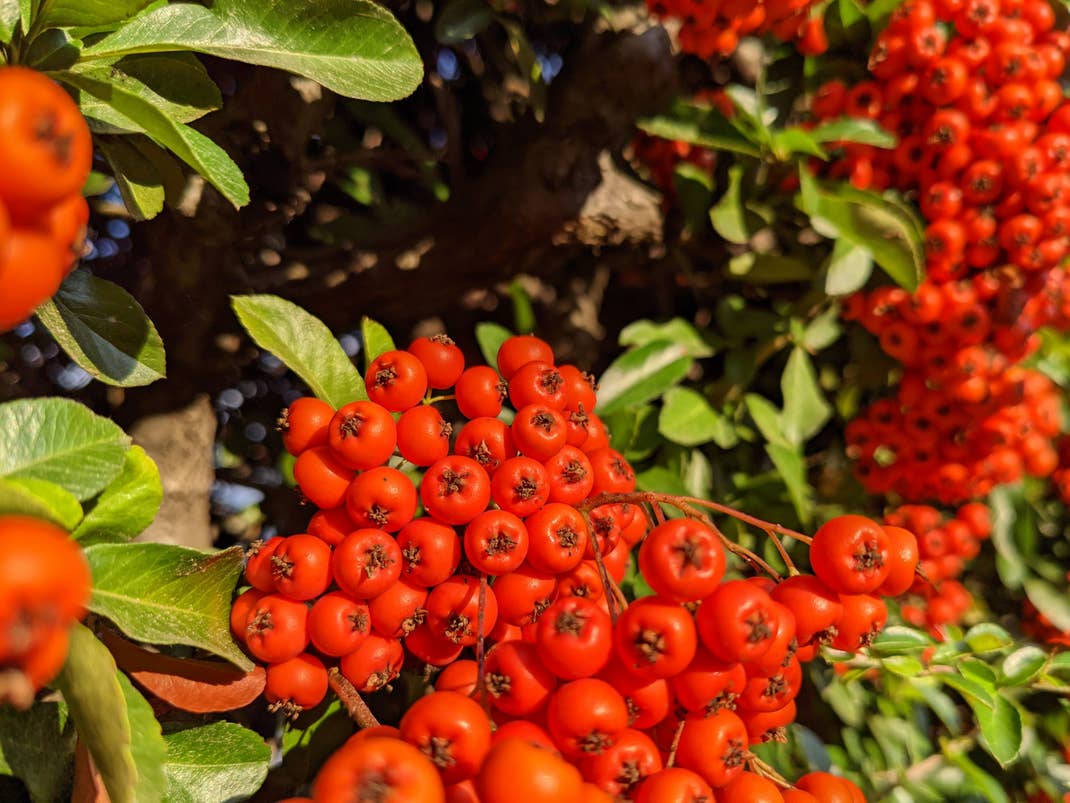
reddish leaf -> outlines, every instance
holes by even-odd
[[[76,746],[75,759],[74,782],[71,798],[71,803],[109,803],[110,799],[100,776],[84,743],[79,739]]]
[[[256,700],[262,694],[265,684],[265,670],[258,666],[248,673],[243,673],[228,662],[192,659],[182,659],[157,653],[138,646],[111,632],[106,632],[102,639],[114,656],[118,666],[147,691],[176,708],[195,713],[223,712],[240,708]]]

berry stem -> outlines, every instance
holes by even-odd
[[[377,719],[352,683],[343,675],[337,667],[331,667],[328,671],[329,685],[345,706],[350,718],[363,728],[368,728],[380,725]]]
[[[686,720],[680,720],[676,728],[671,745],[670,751],[665,766],[666,768],[670,768],[674,766],[678,747],[682,734],[683,729],[686,723]]]
[[[485,614],[488,584],[487,576],[484,572],[480,577],[479,593],[477,615],[477,638],[475,647],[477,666],[477,686],[478,698],[485,711],[489,712],[489,701],[485,679]]]
[[[603,587],[603,591],[607,599],[607,604],[612,623],[615,624],[622,610],[627,607],[626,599],[623,593],[609,575],[604,562],[601,548],[595,528],[590,520],[589,509],[586,506],[579,508],[587,525],[590,536],[592,549]]]
[[[431,405],[453,400],[457,397],[453,394],[449,395],[437,396],[437,397],[429,395],[424,401],[425,404]]]

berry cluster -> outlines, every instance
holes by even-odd
[[[70,626],[85,615],[91,587],[90,570],[82,551],[66,533],[48,522],[21,516],[2,516],[0,520],[0,549],[6,557],[0,570],[0,704],[9,703],[24,709],[32,704],[35,692],[55,677],[67,658]]]
[[[860,188],[895,189],[917,198],[925,222],[926,281],[913,294],[886,287],[850,298],[846,313],[879,337],[882,349],[907,367],[896,397],[873,405],[849,428],[848,439],[863,484],[873,493],[896,492],[908,501],[935,499],[950,505],[985,495],[993,486],[1017,480],[1024,473],[1047,477],[1057,463],[1051,441],[1059,429],[1059,402],[1055,387],[1040,375],[1014,366],[1036,349],[1038,327],[1070,328],[1070,278],[1061,267],[1070,246],[1070,109],[1057,82],[1064,71],[1070,36],[1053,30],[1054,16],[1047,0],[939,2],[912,0],[899,6],[874,46],[869,67],[873,78],[850,88],[836,80],[821,87],[811,106],[816,119],[848,117],[874,120],[897,135],[900,143],[891,150],[844,142],[828,173],[848,179]]]
[[[680,20],[679,41],[681,49],[705,59],[730,56],[736,49],[742,37],[771,34],[782,41],[795,41],[798,48],[804,55],[817,55],[826,51],[828,44],[822,18],[812,11],[812,6],[820,5],[814,0],[647,0],[647,8],[657,17]]]
[[[795,717],[795,699],[802,685],[801,662],[813,659],[822,643],[853,652],[868,644],[883,625],[888,612],[878,593],[900,594],[913,583],[918,548],[911,532],[856,516],[842,516],[821,527],[812,540],[810,555],[815,575],[796,574],[784,580],[725,580],[725,553],[719,533],[707,523],[692,518],[669,520],[650,529],[639,549],[638,566],[655,593],[632,602],[614,619],[615,606],[585,596],[558,596],[533,623],[493,641],[481,674],[478,660],[454,660],[438,675],[435,692],[417,701],[402,717],[399,728],[381,727],[359,732],[325,765],[316,781],[317,802],[345,801],[353,789],[379,782],[385,754],[412,767],[393,776],[398,786],[418,777],[419,786],[405,787],[405,800],[443,800],[455,800],[506,803],[538,781],[538,792],[524,801],[605,801],[627,799],[643,803],[683,800],[759,801],[801,803],[830,800],[865,801],[853,783],[824,773],[810,773],[789,786],[752,757],[747,746],[780,737]]]
[[[73,100],[51,78],[22,67],[0,67],[0,202],[0,333],[25,320],[38,306],[52,296],[81,253],[90,210],[80,192],[89,175],[92,158],[92,143],[89,128]]]
[[[990,361],[984,348],[960,350],[964,362],[974,355],[986,364],[1002,364],[1004,369],[996,374],[981,368],[958,383],[944,384],[926,378],[922,372],[906,371],[894,397],[875,402],[847,426],[845,435],[857,476],[871,493],[895,492],[907,500],[934,499],[950,505],[985,496],[997,485],[1016,482],[1025,474],[1040,477],[1050,476],[1059,461],[1051,440],[1058,435],[1061,421],[1061,398],[1057,388],[1045,375],[995,359]],[[981,398],[963,398],[975,385]]]
[[[910,623],[936,630],[945,624],[958,622],[972,605],[973,597],[955,578],[960,576],[966,563],[979,553],[982,542],[991,536],[991,520],[988,508],[980,503],[969,503],[959,508],[954,517],[945,517],[935,508],[924,505],[904,505],[885,514],[885,524],[907,528],[917,535],[921,576],[916,579],[910,591],[911,595],[901,606],[901,614]]]
[[[498,641],[533,623],[557,596],[598,598],[603,594],[602,570],[622,579],[631,546],[645,533],[646,521],[635,505],[611,504],[580,508],[592,496],[633,491],[634,475],[624,458],[609,447],[606,430],[593,412],[596,396],[592,380],[571,365],[556,366],[550,346],[535,337],[520,336],[505,342],[498,355],[499,372],[487,366],[466,367],[462,352],[446,337],[420,338],[405,351],[389,351],[372,362],[365,377],[369,400],[352,402],[337,410],[314,398],[298,399],[280,421],[286,448],[297,456],[293,473],[304,496],[318,508],[305,533],[266,541],[247,562],[246,577],[251,587],[234,602],[231,626],[253,655],[268,664],[267,697],[292,713],[319,703],[327,691],[327,673],[321,659],[304,651],[310,642],[318,655],[339,659],[341,672],[361,692],[375,691],[391,682],[408,656],[436,667],[450,663],[482,636]],[[467,420],[455,434],[435,403],[451,400]],[[499,417],[507,398],[517,410],[510,426]],[[387,462],[423,469],[419,482]],[[455,392],[435,400],[427,389]]]
[[[363,731],[327,763],[316,782],[316,801],[352,800],[352,790],[390,782],[406,801],[454,799],[503,802],[540,778],[550,785],[539,800],[666,800],[690,790],[723,800],[827,800],[815,790],[838,788],[844,800],[863,799],[852,784],[821,774],[783,795],[747,745],[781,737],[794,716],[806,662],[825,644],[852,652],[867,646],[888,617],[881,596],[904,593],[912,585],[919,552],[912,533],[853,515],[836,518],[814,534],[809,552],[814,575],[726,580],[726,539],[691,502],[637,492],[627,460],[608,446],[607,432],[595,414],[594,384],[573,366],[558,366],[547,343],[530,336],[507,339],[497,355],[498,368],[465,365],[462,353],[446,338],[418,339],[407,349],[376,357],[365,374],[369,399],[334,409],[312,398],[295,401],[283,417],[284,445],[297,456],[294,475],[304,495],[319,508],[305,533],[267,541],[247,562],[246,578],[252,587],[235,600],[230,619],[235,634],[267,669],[266,697],[274,708],[293,714],[321,702],[331,684],[342,695],[376,692],[392,681],[405,663],[442,668],[434,693],[414,703],[394,730]],[[628,604],[617,586],[635,548],[639,572],[654,593]],[[466,421],[455,434],[436,405],[451,398]],[[676,504],[686,518],[663,520],[661,504]],[[500,418],[506,398],[517,409],[510,426]],[[423,470],[416,483],[397,466]],[[431,397],[427,391],[452,388],[453,396]],[[652,527],[645,503],[660,521]],[[326,663],[339,665],[333,682]]]

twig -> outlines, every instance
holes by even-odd
[[[358,691],[353,685],[340,671],[337,667],[333,667],[328,670],[329,685],[343,703],[349,715],[362,729],[376,727],[380,724],[363,699]]]
[[[606,597],[608,609],[612,623],[615,624],[621,611],[620,607],[623,602],[625,606],[623,594],[610,577],[604,563],[601,549],[595,529],[590,519],[589,511],[585,509],[580,509],[587,526],[595,561],[603,587],[603,592]]]
[[[673,767],[675,760],[678,747],[684,727],[686,723],[686,720],[681,719],[676,728],[671,745],[670,751],[665,766],[669,768]]]

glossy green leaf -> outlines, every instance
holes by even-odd
[[[1001,664],[1000,671],[1002,676],[1000,685],[1013,686],[1024,685],[1032,681],[1044,668],[1048,660],[1048,655],[1044,651],[1037,647],[1031,645],[1021,647],[1008,655]]]
[[[980,653],[1002,649],[1014,643],[1013,637],[1003,628],[993,623],[986,622],[971,627],[965,635],[964,639],[973,652]]]
[[[475,335],[483,358],[487,365],[497,368],[497,355],[501,345],[514,334],[505,327],[493,322],[481,322],[475,326]]]
[[[272,752],[263,738],[253,731],[231,722],[217,722],[200,727],[194,727],[171,733],[164,737],[167,747],[167,762],[164,768],[167,778],[166,803],[213,803],[242,800],[252,796],[260,787],[266,777]]]
[[[991,708],[970,702],[981,730],[982,744],[989,753],[1004,767],[1013,763],[1018,756],[1022,745],[1023,727],[1020,713],[1016,707],[1003,696],[996,694]]]
[[[711,223],[716,232],[727,241],[740,244],[748,242],[750,235],[742,200],[742,184],[744,169],[741,165],[734,165],[729,169],[728,178],[729,183],[725,193],[709,213]]]
[[[872,254],[875,262],[899,285],[909,290],[915,289],[924,274],[925,255],[922,228],[916,216],[908,207],[874,193],[861,191],[847,186],[823,189],[813,181],[801,194],[804,210],[809,214],[816,229],[826,237],[843,239],[852,245],[864,247]]]
[[[337,408],[351,401],[367,399],[363,379],[329,329],[319,320],[295,304],[275,296],[266,295],[232,296],[232,305],[241,323],[260,347],[271,352],[302,378],[315,395]]]
[[[189,123],[221,107],[221,96],[218,88],[196,56],[190,53],[156,53],[130,55],[114,60],[96,60],[74,66],[71,71],[117,85],[155,107],[178,123]],[[80,108],[97,133],[151,133],[136,121],[124,115],[109,103],[95,96],[83,94],[80,99]]]
[[[157,466],[141,447],[135,445],[128,450],[122,471],[94,502],[72,535],[85,546],[96,543],[129,541],[149,527],[158,512],[163,498],[162,484]]]
[[[236,207],[242,207],[249,202],[249,189],[239,168],[224,150],[207,137],[189,126],[179,123],[143,95],[140,89],[127,85],[113,83],[100,75],[67,71],[54,74],[59,80],[99,99],[144,131],[154,142],[172,152],[201,175]],[[150,14],[137,18],[132,25],[154,15]],[[168,6],[161,10],[188,6]]]
[[[118,671],[117,676],[126,704],[127,716],[131,731],[131,751],[138,774],[138,780],[135,797],[137,801],[162,801],[167,787],[164,765],[167,749],[161,731],[161,725],[157,720],[152,707],[124,673]]]
[[[869,145],[881,148],[894,148],[897,143],[897,138],[875,121],[865,118],[843,117],[819,125],[809,131],[810,136],[817,142],[821,143],[830,142],[848,142]]]
[[[101,140],[99,147],[101,152],[110,165],[126,208],[136,220],[148,220],[153,218],[163,210],[166,196],[163,180],[154,164],[126,137]]]
[[[825,280],[825,292],[831,296],[839,296],[848,295],[862,288],[871,277],[873,266],[873,256],[869,249],[845,239],[836,241],[826,267]]]
[[[20,7],[19,0],[0,0],[0,43],[10,43],[14,32],[20,21]]]
[[[766,442],[787,446],[791,445],[784,434],[781,412],[773,404],[763,397],[756,394],[747,394],[744,399],[747,410]]]
[[[599,401],[597,411],[600,415],[606,415],[618,409],[648,401],[661,395],[684,379],[693,361],[684,346],[668,341],[655,341],[624,353],[612,363],[599,380]]]
[[[785,129],[774,132],[772,138],[773,151],[777,159],[781,161],[786,161],[796,155],[811,156],[821,159],[827,159],[828,155],[819,142],[810,132],[798,127],[790,127]]]
[[[730,275],[746,283],[756,285],[776,285],[791,282],[810,281],[814,273],[812,264],[802,259],[776,254],[748,251],[729,260],[727,264],[727,270]]]
[[[83,515],[82,507],[74,496],[63,488],[48,481],[32,478],[9,478],[0,480],[0,515],[20,515],[49,520],[65,530],[70,531],[77,526]]]
[[[720,414],[714,410],[703,396],[691,388],[675,387],[665,393],[658,420],[658,430],[664,437],[676,443],[687,446],[697,446],[714,440],[719,436],[724,437],[725,430],[728,425]]]
[[[1029,569],[1015,542],[1013,531],[1018,518],[1019,509],[1024,505],[1020,488],[997,486],[989,496],[992,519],[992,532],[991,539],[996,551],[996,567],[1001,581],[1009,589],[1020,589],[1029,574]]]
[[[362,335],[365,371],[372,362],[383,353],[397,349],[393,339],[385,327],[365,315],[361,322],[361,331]]]
[[[714,179],[709,170],[692,163],[684,161],[677,164],[673,171],[673,186],[678,207],[682,212],[688,228],[694,231],[704,231],[708,225],[708,213],[712,200],[714,188]]]
[[[239,546],[218,552],[205,552],[172,545],[145,543],[141,544],[97,544],[84,550],[93,573],[93,589],[89,609],[109,619],[132,639],[153,644],[183,644],[211,651],[243,669],[252,669],[252,664],[231,639],[229,627],[230,599],[242,569],[243,551]]]
[[[781,417],[782,430],[788,441],[796,445],[801,445],[819,432],[831,416],[832,410],[818,384],[816,373],[809,355],[800,345],[792,350],[781,378],[781,386],[784,402]]]
[[[671,114],[640,120],[637,125],[639,129],[650,135],[717,150],[728,151],[756,158],[762,155],[756,142],[746,133],[716,110],[679,103],[673,109]]]
[[[66,279],[55,296],[37,311],[37,315],[60,345],[77,364],[93,376],[107,384],[125,387],[144,386],[166,376],[166,359],[162,340],[154,325],[134,298],[119,286],[94,276],[87,270],[77,270]]]
[[[210,9],[190,3],[173,3],[136,18],[86,51],[86,57],[101,58],[140,53],[186,50],[201,52],[222,58],[285,70],[310,78],[342,96],[387,102],[408,96],[420,83],[423,73],[421,60],[409,36],[389,12],[368,0],[321,0],[314,4],[294,4],[285,0],[216,0]]]
[[[886,669],[898,675],[905,677],[915,677],[923,671],[923,665],[918,657],[911,655],[895,655],[887,658],[883,659],[882,664]]]
[[[973,708],[983,708],[991,710],[995,704],[996,692],[994,686],[954,673],[939,673],[937,676],[943,683],[961,694]]]
[[[155,0],[50,0],[41,6],[42,12],[39,22],[42,26],[69,27],[81,26],[92,27],[123,21],[133,16]]]
[[[13,401],[0,405],[0,477],[41,479],[59,485],[80,501],[89,499],[109,484],[121,471],[130,439],[114,423],[91,412],[88,408],[72,400],[56,398],[38,398]]]
[[[12,775],[22,780],[34,801],[53,801],[62,799],[73,760],[76,736],[65,705],[55,702],[39,702],[26,711],[18,711],[9,706],[0,706],[0,775]]]
[[[806,324],[801,340],[801,344],[808,352],[815,353],[828,347],[838,340],[844,330],[840,322],[841,309],[834,304]]]
[[[677,317],[664,322],[657,322],[647,319],[641,319],[628,324],[621,331],[618,339],[619,345],[639,347],[658,341],[670,341],[685,348],[687,355],[696,358],[705,358],[715,354],[715,349],[695,326],[682,318]]]
[[[872,652],[878,655],[892,655],[921,650],[932,645],[934,641],[928,635],[917,630],[902,626],[889,626],[877,636],[870,648]]]
[[[787,489],[789,497],[799,519],[804,525],[808,525],[812,519],[812,490],[807,480],[805,463],[802,453],[796,448],[789,447],[776,443],[768,443],[765,449]]]
[[[1029,599],[1041,613],[1049,619],[1054,626],[1060,630],[1070,630],[1070,603],[1065,590],[1059,590],[1043,580],[1031,578],[1024,581],[1024,589]]]
[[[127,703],[136,693],[116,667],[115,662],[107,648],[83,625],[75,624],[71,630],[70,649],[66,664],[54,683],[62,693],[80,737],[89,749],[112,803],[151,803],[162,799],[162,775],[163,751],[159,751],[155,768],[142,766],[138,759],[155,752],[152,748],[152,730],[145,727],[144,712],[137,707],[132,715]],[[148,743],[134,754],[135,735]],[[160,743],[159,730],[149,707],[147,716],[153,720]],[[161,783],[156,787],[157,772]]]
[[[494,20],[494,9],[484,0],[448,0],[437,14],[434,26],[435,38],[441,43],[450,45],[463,43],[485,30]]]

